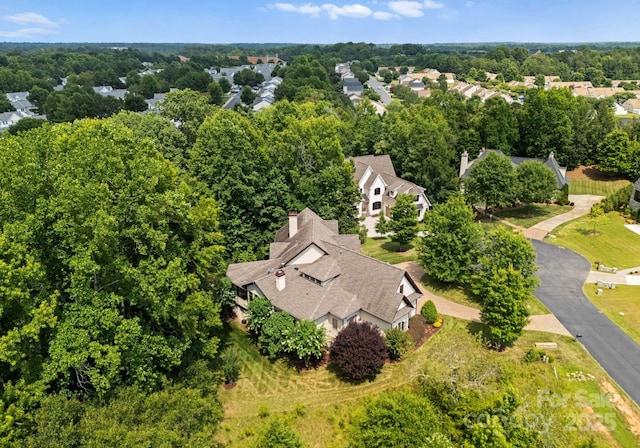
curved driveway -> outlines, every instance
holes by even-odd
[[[583,294],[582,287],[591,269],[590,263],[583,257],[569,250],[538,241],[532,240],[538,258],[540,285],[534,293],[573,335],[581,334],[582,337],[578,339],[607,372],[627,393],[636,403],[640,404],[640,346],[635,342],[590,302]]]

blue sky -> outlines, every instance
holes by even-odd
[[[563,42],[640,41],[640,29],[636,22],[640,15],[640,0],[621,0],[611,3],[599,0],[382,0],[284,1],[254,0],[120,1],[98,2],[70,0],[55,2],[48,0],[17,0],[0,4],[0,41],[19,42],[173,42],[224,43],[247,42],[326,43],[344,42],[403,43],[470,42]]]

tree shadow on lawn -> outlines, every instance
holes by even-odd
[[[389,241],[386,242],[381,244],[381,248],[387,251],[392,252],[405,252],[410,250],[414,248],[414,247],[411,243],[403,245],[397,242]]]
[[[469,321],[466,326],[469,332],[479,340],[479,341],[485,348],[500,352],[504,351],[507,348],[513,347],[513,342],[509,343],[504,346],[496,346],[496,345],[489,331],[489,327],[485,324],[481,322]]]

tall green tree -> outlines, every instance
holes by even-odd
[[[418,246],[419,256],[419,261],[428,274],[444,282],[465,282],[470,278],[472,265],[476,259],[480,234],[477,226],[474,222],[474,213],[472,207],[466,203],[464,197],[460,195],[454,195],[445,204],[436,204],[433,210],[425,216],[425,234],[421,239]]]
[[[209,102],[216,105],[221,106],[223,103],[223,91],[220,85],[215,82],[211,82],[208,87],[209,96],[210,96]]]
[[[186,89],[184,90],[170,92],[165,95],[164,99],[159,105],[159,113],[161,116],[172,120],[185,135],[190,144],[194,144],[197,136],[198,129],[207,116],[211,115],[215,109],[213,105],[209,105],[205,96],[193,90]]]
[[[287,211],[296,209],[291,202],[288,186],[284,184],[284,175],[279,172],[277,166],[266,149],[263,133],[244,116],[236,112],[218,109],[214,114],[205,120],[199,131],[196,143],[189,152],[189,167],[192,174],[199,180],[203,182],[219,203],[221,208],[221,227],[227,241],[228,257],[236,261],[245,261],[265,257],[268,253],[268,245],[273,239],[275,232],[287,218]]]
[[[397,196],[395,204],[391,209],[391,218],[388,224],[388,229],[392,231],[391,240],[400,244],[400,246],[406,246],[415,238],[418,232],[418,211],[415,205],[415,196],[410,194],[401,194]]]
[[[527,281],[521,272],[510,266],[506,268],[494,268],[489,274],[488,284],[483,299],[483,304],[481,310],[481,321],[488,326],[491,340],[499,350],[519,338],[524,328],[529,321],[528,317],[529,313],[526,307],[526,302],[530,294]]]
[[[474,267],[474,278],[472,282],[472,290],[481,297],[485,295],[487,291],[491,286],[491,273],[499,268],[506,269],[511,267],[522,274],[523,283],[528,293],[532,293],[538,282],[535,272],[537,271],[536,254],[532,244],[522,234],[504,226],[499,226],[482,236],[477,260]]]
[[[475,202],[482,202],[485,206],[485,212],[487,212],[493,207],[503,207],[513,204],[516,198],[516,175],[510,160],[505,156],[493,151],[489,151],[487,155],[472,166],[468,177],[464,182],[465,194]]]
[[[542,203],[549,203],[553,199],[557,186],[557,182],[556,177],[553,171],[545,165],[536,161],[526,161],[517,166],[515,171],[517,180],[517,197],[520,202],[529,205],[535,202]]]

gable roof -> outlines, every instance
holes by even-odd
[[[464,178],[468,177],[473,166],[479,161],[485,158],[491,151],[509,158],[513,167],[515,168],[522,163],[528,161],[536,161],[542,163],[553,171],[556,178],[556,188],[561,189],[570,182],[566,174],[567,168],[560,166],[554,156],[554,152],[550,152],[548,159],[544,160],[534,158],[514,156],[507,156],[500,150],[488,149],[484,149],[480,151],[478,158],[467,162],[466,170],[459,177]]]
[[[245,263],[231,264],[227,271],[227,277],[236,285],[243,287],[254,283],[277,309],[284,310],[296,318],[314,321],[329,313],[339,318],[346,318],[360,310],[391,324],[397,317],[400,305],[406,300],[402,293],[397,292],[404,277],[410,282],[415,290],[420,291],[404,270],[363,255],[359,253],[358,235],[338,235],[336,221],[326,221],[307,208],[296,216],[299,231],[289,238],[288,222],[278,231],[268,260]],[[309,246],[319,247],[323,253],[315,262],[295,265],[288,263]],[[278,270],[284,271],[286,286],[279,290],[276,285],[275,275]],[[400,312],[402,316],[413,308],[409,307]],[[419,294],[413,293],[411,299],[417,298]]]
[[[358,184],[367,171],[367,167],[371,169],[372,173],[366,180],[364,187],[369,188],[375,179],[379,176],[381,177],[388,190],[399,194],[403,193],[417,195],[426,193],[424,188],[397,176],[389,155],[367,155],[365,156],[353,157],[355,168],[354,179]],[[385,195],[385,201],[392,205],[395,203],[395,198]]]

